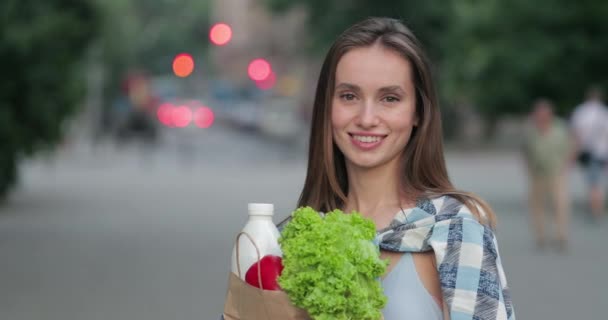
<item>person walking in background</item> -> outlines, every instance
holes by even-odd
[[[590,208],[593,215],[598,220],[603,216],[604,210],[604,186],[606,174],[606,165],[608,161],[608,109],[602,101],[602,90],[598,87],[591,87],[587,93],[586,101],[575,108],[572,118],[572,130],[576,141],[577,157],[577,161],[583,168],[588,186],[588,199]]]
[[[568,229],[570,209],[570,204],[567,187],[567,169],[569,160],[572,156],[572,149],[566,124],[561,120],[555,117],[551,101],[544,99],[539,99],[534,104],[530,118],[532,125],[527,135],[524,147],[524,156],[528,175],[530,179],[529,194],[530,215],[534,234],[538,248],[544,248],[547,240],[545,232],[545,213],[547,197],[551,200],[553,214],[557,227],[557,240],[560,250],[566,250],[568,241]]]

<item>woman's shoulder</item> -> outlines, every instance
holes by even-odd
[[[475,201],[479,198],[467,199],[464,200],[457,195],[443,195],[430,200],[437,209],[432,237],[434,241],[447,244],[446,250],[466,250],[468,254],[480,255],[484,252],[491,254],[495,252],[495,230],[493,222],[493,217],[488,215],[487,209],[485,209],[481,203]],[[474,209],[478,209],[476,214]]]
[[[438,216],[438,219],[444,220],[457,216],[466,219],[473,220],[483,225],[493,226],[494,222],[493,212],[487,203],[482,199],[469,193],[463,192],[459,192],[457,193],[447,193],[426,198],[421,207],[428,212]]]
[[[461,196],[451,194],[443,194],[439,195],[434,195],[423,199],[419,202],[419,206],[429,211],[433,211],[434,214],[439,214],[443,215],[448,214],[456,214],[462,212],[468,212],[472,211],[468,207],[465,199]]]

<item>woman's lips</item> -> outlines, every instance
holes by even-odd
[[[351,143],[361,150],[368,151],[377,148],[383,141],[386,137],[386,135],[370,134],[349,134],[351,138]]]

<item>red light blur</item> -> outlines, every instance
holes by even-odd
[[[210,31],[209,36],[211,42],[216,45],[221,46],[225,45],[231,40],[232,36],[232,30],[230,26],[224,23],[218,23],[213,26]]]
[[[185,53],[181,53],[176,56],[173,61],[173,70],[175,75],[179,77],[187,77],[193,72],[194,68],[194,60],[190,54]]]
[[[271,72],[269,76],[265,79],[260,81],[256,81],[256,85],[259,89],[264,90],[268,90],[273,88],[276,83],[276,76],[274,72]]]
[[[172,124],[176,127],[180,128],[187,127],[190,123],[192,120],[192,113],[189,107],[185,106],[181,106],[179,107],[173,108],[172,112],[171,113]]]
[[[272,72],[271,66],[270,66],[269,62],[263,59],[255,59],[249,64],[248,69],[248,74],[251,79],[255,81],[260,81],[264,80],[269,77]]]
[[[169,103],[165,103],[161,105],[160,105],[157,110],[157,117],[160,122],[164,125],[168,127],[172,127],[173,126],[172,121],[172,117],[173,105]]]
[[[202,106],[204,107],[199,107],[195,112],[195,124],[200,128],[208,128],[212,126],[214,121],[214,114],[211,108]]]

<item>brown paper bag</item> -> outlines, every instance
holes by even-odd
[[[295,307],[290,301],[286,293],[282,291],[270,290],[265,290],[250,285],[240,278],[241,271],[239,261],[239,238],[244,235],[251,241],[256,250],[258,257],[258,262],[261,258],[258,247],[251,237],[246,233],[242,232],[238,234],[236,241],[236,251],[238,275],[230,272],[227,295],[225,300],[224,315],[225,320],[311,320],[305,310]],[[262,284],[260,267],[258,269],[258,283]]]
[[[231,272],[229,280],[229,286],[224,309],[224,318],[227,320],[309,320],[311,319],[304,310],[298,308],[292,305],[286,293],[282,291],[263,290],[252,286],[241,280],[238,276]]]

